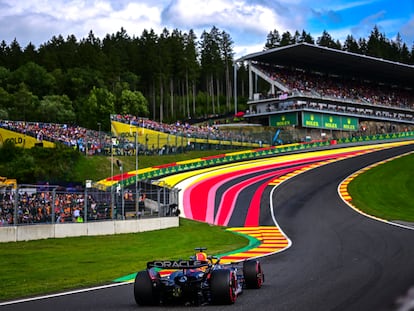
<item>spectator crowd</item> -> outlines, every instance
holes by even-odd
[[[114,138],[109,133],[88,129],[75,125],[20,121],[0,120],[0,127],[34,137],[38,142],[47,141],[64,144],[81,152],[88,155],[97,155],[104,154],[108,155],[113,151],[117,155],[130,155],[135,153],[135,146],[127,137],[119,136]],[[138,117],[130,115],[112,115],[110,120],[121,122],[178,137],[238,142],[256,142],[254,138],[248,136],[244,133],[237,132],[221,131],[216,124],[192,125],[178,121],[173,124],[168,124]],[[160,154],[156,151],[169,146],[144,146],[140,143],[139,150],[143,150],[152,147],[151,151]]]
[[[380,84],[373,81],[363,81],[356,79],[347,79],[336,76],[290,68],[258,65],[259,70],[275,81],[283,85],[289,90],[288,93],[306,95],[317,97],[327,97],[345,101],[350,100],[355,102],[369,104],[411,109],[414,109],[414,92],[405,88],[400,88],[393,85]],[[275,96],[275,94],[267,94],[264,96]]]
[[[176,121],[175,123],[169,124],[141,118],[130,115],[114,115],[110,117],[112,120],[125,123],[163,133],[176,136],[188,138],[193,138],[210,140],[231,141],[238,142],[247,141],[254,142],[254,138],[235,132],[223,131],[220,129],[221,121],[205,122],[201,124],[192,125],[187,122]]]
[[[0,226],[13,225],[17,216],[16,224],[56,223],[73,222],[83,222],[85,215],[85,192],[53,192],[48,190],[42,191],[24,191],[24,190],[16,192],[9,189],[4,189],[0,194]],[[92,194],[86,194],[87,200],[87,214],[88,220],[98,220],[107,219],[111,217],[110,203],[106,200],[96,200]],[[17,214],[13,209],[17,205]]]

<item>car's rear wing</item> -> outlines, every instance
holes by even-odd
[[[169,269],[195,269],[208,266],[211,264],[207,261],[195,260],[157,260],[155,261],[147,262],[147,267],[148,269],[152,268]]]

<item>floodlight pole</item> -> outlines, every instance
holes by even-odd
[[[135,137],[135,194],[136,198],[135,201],[135,214],[138,219],[138,211],[139,207],[138,202],[139,198],[138,189],[138,126],[136,126]]]
[[[14,199],[14,203],[13,218],[13,222],[14,226],[17,226],[18,222],[18,200],[19,186],[17,186],[14,193],[15,194]],[[11,190],[12,192],[13,194],[13,190]]]
[[[124,186],[122,182],[121,183],[121,194],[122,198],[121,196],[122,208],[122,220],[125,220],[125,208],[124,191]],[[123,165],[121,164],[120,168],[121,174],[123,176]],[[121,177],[122,180],[123,177],[122,177]]]
[[[234,76],[233,86],[234,88],[234,106],[235,112],[234,110],[235,115],[236,115],[238,111],[237,104],[237,63],[235,62],[233,62]]]
[[[113,138],[111,135],[111,211],[112,219],[114,219],[114,208],[115,203],[114,192],[113,182],[114,172],[114,159],[113,155],[114,151],[113,144]]]

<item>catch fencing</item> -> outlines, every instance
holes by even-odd
[[[21,185],[4,187],[0,187],[0,226],[9,226],[43,224],[51,224],[113,220],[136,219],[150,217],[178,216],[178,190],[149,184],[139,183],[140,188],[128,187],[113,188],[109,191],[102,191],[93,188],[69,189],[51,185]]]

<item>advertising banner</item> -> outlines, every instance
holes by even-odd
[[[322,114],[316,113],[302,112],[302,126],[306,127],[323,128],[322,121]]]
[[[359,123],[358,118],[346,116],[342,116],[319,113],[307,112],[302,112],[302,127],[308,127],[325,129],[336,130],[353,131],[357,131],[359,127]]]
[[[279,127],[290,126],[299,124],[298,123],[298,115],[295,111],[290,113],[286,113],[274,115],[271,115],[269,120],[269,124],[270,126]]]
[[[34,137],[20,133],[1,128],[0,129],[0,145],[3,145],[4,142],[9,141],[13,141],[16,147],[27,148],[31,148],[35,146],[36,145],[44,147],[53,148],[56,146],[53,142],[45,141],[40,141],[38,140]]]

